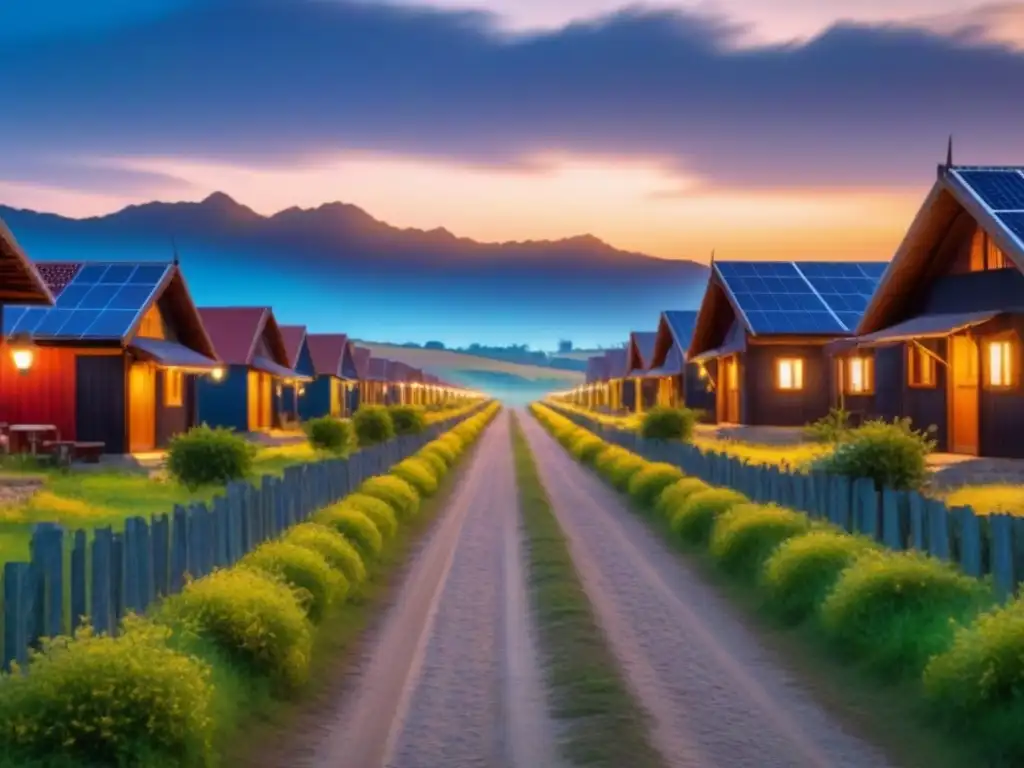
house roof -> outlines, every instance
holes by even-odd
[[[286,368],[291,368],[286,344],[272,311],[269,307],[201,307],[199,311],[219,358],[226,364],[251,366],[259,348],[260,338],[264,339],[272,362]]]
[[[0,219],[0,303],[14,303],[26,305],[44,306],[53,305],[54,298],[35,265],[28,258],[4,222]]]
[[[628,357],[626,348],[616,348],[605,352],[605,375],[607,379],[617,379],[622,378],[628,373],[627,366],[627,361]]]
[[[371,376],[370,369],[370,362],[372,354],[369,349],[352,344],[349,344],[353,358],[356,374],[358,379],[367,379]]]
[[[657,332],[641,332],[635,331],[630,333],[630,340],[627,349],[627,368],[631,371],[643,371],[647,369],[652,359],[655,344],[657,337]]]
[[[687,358],[694,358],[721,343],[734,317],[752,337],[775,336],[833,337],[852,335],[886,267],[883,262],[789,261],[717,261],[712,264],[708,285],[695,321]]]
[[[281,325],[280,330],[285,346],[290,367],[294,368],[298,365],[303,343],[307,338],[307,330],[306,326],[300,325]]]
[[[875,332],[902,319],[900,312],[916,285],[927,279],[928,268],[933,260],[934,250],[958,217],[965,212],[981,227],[1018,270],[1024,272],[1024,167],[982,166],[940,166],[936,181],[926,197],[878,285],[856,329],[858,335]]]
[[[649,369],[658,369],[661,375],[676,375],[682,372],[685,354],[690,345],[698,312],[691,310],[672,310],[661,313],[654,349],[648,364]]]
[[[390,361],[384,358],[374,357],[371,356],[368,362],[368,378],[380,381],[386,381],[390,380]]]
[[[308,334],[306,339],[316,375],[326,375],[341,377],[345,351],[350,345],[346,334]]]
[[[114,343],[126,345],[131,342],[144,315],[157,301],[175,327],[180,343],[209,358],[217,358],[215,350],[179,267],[167,262],[45,262],[37,265],[38,273],[54,300],[54,306],[11,305],[5,308],[3,322],[4,334],[28,334],[37,342],[68,343]]]

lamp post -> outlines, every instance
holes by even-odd
[[[34,363],[35,357],[35,347],[29,335],[25,333],[19,333],[11,336],[8,343],[13,364],[20,375],[27,375]]]

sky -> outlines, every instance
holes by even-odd
[[[591,233],[618,247],[668,258],[788,258],[889,258],[927,190],[952,132],[957,162],[1011,164],[1023,161],[1024,3],[976,4],[959,0],[727,0],[631,6],[612,0],[440,0],[413,5],[393,0],[18,0],[0,3],[0,203],[75,216],[97,215],[149,200],[198,200],[219,189],[262,213],[338,200],[353,203],[393,225],[446,229],[483,241],[554,238]]]

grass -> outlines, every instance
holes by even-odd
[[[530,598],[539,624],[542,653],[546,658],[545,673],[554,716],[563,725],[562,744],[567,758],[576,766],[629,766],[633,768],[663,766],[663,760],[649,742],[647,717],[628,691],[615,659],[598,624],[574,566],[564,534],[551,509],[522,430],[513,415],[513,447],[528,554]]]
[[[1007,514],[1024,517],[1024,485],[989,484],[987,485],[966,486],[943,493],[939,495],[948,507],[971,506],[978,515],[997,514]]]
[[[817,443],[805,443],[790,445],[774,445],[750,443],[744,441],[715,439],[697,436],[693,441],[693,445],[705,452],[723,453],[751,464],[774,466],[787,466],[794,469],[802,468],[814,460],[832,452],[831,446]]]

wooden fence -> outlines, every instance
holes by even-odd
[[[774,503],[807,513],[810,517],[826,520],[847,531],[868,536],[895,550],[914,549],[958,564],[966,574],[978,577],[990,576],[997,595],[1004,600],[1014,595],[1024,580],[1024,518],[1005,514],[977,515],[970,506],[947,507],[943,502],[913,491],[877,490],[872,479],[857,479],[820,472],[805,472],[772,466],[754,465],[723,453],[707,452],[687,443],[642,439],[636,432],[605,424],[586,415],[555,406],[555,410],[576,424],[651,461],[666,462],[712,485],[735,489],[757,503]]]
[[[346,459],[333,459],[286,468],[282,477],[264,476],[258,487],[246,481],[231,482],[212,502],[178,506],[169,514],[127,518],[122,532],[108,527],[68,532],[53,522],[37,524],[33,530],[29,562],[6,562],[3,572],[3,627],[2,668],[8,670],[11,660],[23,665],[40,638],[66,634],[87,620],[97,632],[114,633],[127,612],[142,613],[161,597],[181,591],[187,578],[200,578],[217,568],[229,566],[260,544],[354,491],[368,477],[381,474],[463,420],[479,412],[482,406],[433,424],[421,435],[401,436],[384,444],[359,450]]]

